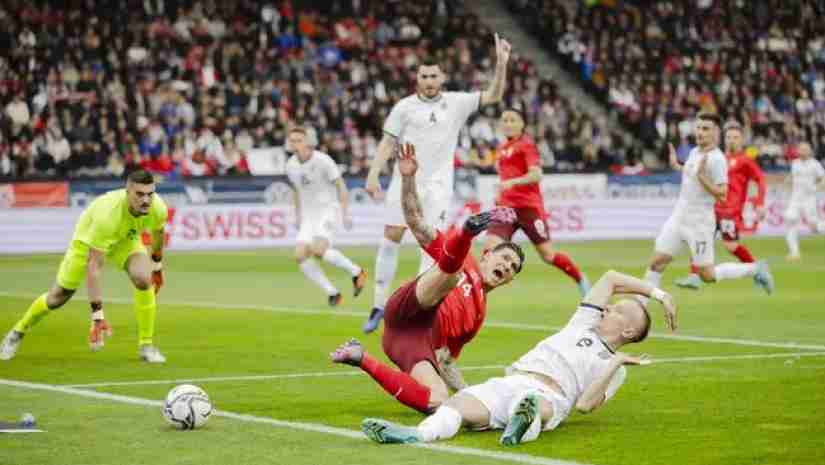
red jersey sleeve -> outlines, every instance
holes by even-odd
[[[541,159],[538,152],[535,144],[529,143],[531,144],[524,144],[522,150],[523,156],[528,169],[532,167],[541,167],[542,165]]]
[[[436,236],[424,249],[428,255],[438,262],[444,249],[444,244],[446,239],[446,235],[440,230],[436,230]]]
[[[757,196],[755,202],[758,207],[764,206],[766,192],[767,188],[766,181],[764,174],[757,162],[754,160],[749,158],[748,160],[752,179],[756,181],[758,188]]]

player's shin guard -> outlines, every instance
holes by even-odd
[[[133,295],[133,303],[137,321],[138,329],[138,345],[151,345],[153,340],[156,314],[156,298],[153,286],[145,290],[134,288]]]
[[[444,245],[444,250],[438,261],[438,265],[441,270],[446,273],[451,274],[458,272],[461,268],[470,250],[475,234],[463,228],[450,232]]]
[[[382,309],[385,307],[389,295],[389,291],[395,277],[397,267],[400,244],[386,238],[382,238],[379,247],[376,257],[375,270],[374,307]]]
[[[14,325],[14,330],[21,333],[26,333],[43,318],[50,312],[47,303],[47,293],[44,293],[34,300],[22,318]]]
[[[383,389],[403,404],[423,413],[427,413],[429,409],[430,388],[421,384],[406,373],[393,369],[389,367],[365,353],[362,358],[360,367],[382,386]]]
[[[446,406],[442,406],[437,409],[435,413],[427,418],[419,424],[418,431],[423,442],[429,442],[447,439],[454,437],[458,432],[462,423],[462,418],[460,413],[452,407]]]

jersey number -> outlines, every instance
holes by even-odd
[[[588,338],[582,338],[577,342],[576,346],[581,347],[590,347],[593,343],[592,339]]]
[[[466,274],[462,274],[462,275],[459,282],[458,283],[458,288],[459,286],[462,290],[465,297],[470,297],[472,289],[472,285],[470,283],[464,282],[468,279],[467,278]]]
[[[697,255],[701,255],[705,252],[707,244],[707,242],[705,241],[697,241],[695,244],[696,253]]]
[[[541,219],[536,219],[534,222],[534,226],[536,231],[539,235],[541,237],[546,239],[547,237],[546,225],[544,221]]]

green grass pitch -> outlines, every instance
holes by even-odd
[[[87,349],[88,307],[82,291],[64,308],[46,318],[26,339],[15,360],[0,363],[0,421],[14,421],[24,412],[32,412],[46,433],[23,435],[0,434],[0,465],[61,464],[420,464],[586,463],[591,464],[825,464],[825,244],[820,236],[802,240],[804,262],[786,263],[781,239],[746,239],[755,255],[770,260],[779,291],[769,297],[747,280],[723,282],[697,292],[676,290],[671,283],[687,269],[684,256],[669,268],[662,285],[675,294],[680,310],[680,335],[697,337],[677,339],[658,337],[665,333],[659,305],[651,305],[655,337],[626,351],[649,354],[662,363],[630,368],[627,382],[612,401],[591,415],[573,414],[559,429],[521,447],[505,450],[498,445],[499,432],[467,433],[434,449],[374,445],[357,434],[363,417],[382,417],[412,425],[423,417],[393,401],[365,374],[329,363],[327,354],[350,336],[360,337],[371,353],[380,354],[380,335],[363,336],[359,329],[372,301],[371,284],[356,301],[351,298],[351,281],[339,270],[324,267],[346,297],[339,310],[329,310],[325,297],[301,276],[288,249],[226,252],[166,254],[167,286],[160,292],[156,342],[170,361],[161,367],[138,362],[131,294],[124,274],[108,267],[104,275],[105,310],[115,332],[102,352],[92,353]],[[525,270],[512,285],[489,295],[488,324],[464,352],[460,361],[471,384],[493,376],[568,319],[579,299],[576,287],[564,274],[542,263],[530,249]],[[245,420],[221,416],[212,418],[203,430],[177,432],[163,422],[159,408],[10,385],[7,380],[70,386],[96,384],[77,389],[159,401],[178,381],[196,378],[219,410],[246,415]],[[0,331],[7,331],[37,294],[44,291],[54,278],[60,255],[0,257]],[[594,280],[609,268],[641,276],[653,241],[559,243]],[[418,253],[409,246],[402,251],[397,283],[409,278],[417,267]],[[371,271],[374,261],[373,248],[345,248],[344,252]],[[716,262],[734,260],[718,246]]]

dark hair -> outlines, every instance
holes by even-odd
[[[426,55],[421,59],[416,68],[416,72],[423,66],[436,66],[441,68],[441,64],[439,60],[433,55]]]
[[[651,325],[651,318],[644,304],[642,304],[640,300],[636,300],[640,307],[643,311],[644,319],[644,324],[641,330],[630,342],[636,343],[641,342],[647,338]]]
[[[730,121],[725,124],[724,127],[724,132],[726,132],[729,130],[733,129],[738,130],[743,133],[743,128],[741,124],[737,121],[733,120],[735,121]]]
[[[299,133],[305,135],[307,135],[307,131],[304,127],[300,126],[293,126],[293,127],[289,129],[288,134],[295,133]]]
[[[717,127],[721,127],[721,120],[718,114],[706,112],[701,112],[697,114],[696,118],[700,120],[709,121],[714,123]]]
[[[500,250],[507,249],[511,249],[515,253],[516,253],[520,260],[516,273],[519,273],[522,269],[525,259],[525,255],[521,247],[517,244],[513,242],[502,242],[497,245],[491,249],[491,252],[496,252]]]
[[[148,185],[156,183],[152,174],[147,171],[143,170],[138,170],[129,174],[127,178],[128,182]]]
[[[525,125],[526,127],[527,121],[525,114],[520,110],[514,107],[507,107],[501,112],[501,116],[502,115],[507,112],[512,112],[517,114]]]

